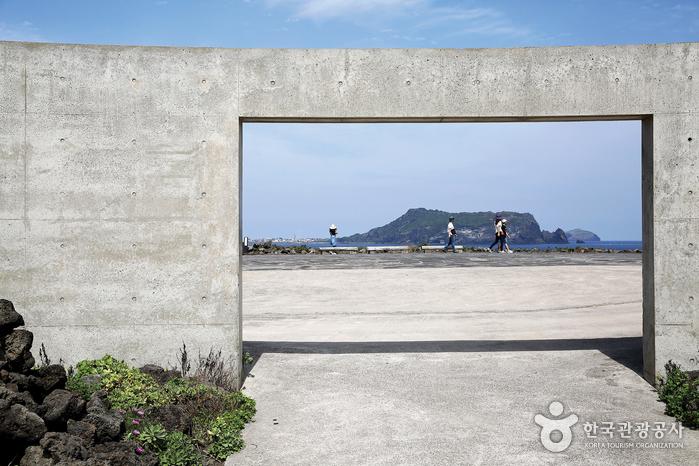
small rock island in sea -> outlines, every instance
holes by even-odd
[[[569,242],[578,242],[585,243],[590,242],[601,241],[600,237],[594,233],[590,231],[577,228],[565,232]]]

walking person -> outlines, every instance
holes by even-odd
[[[502,228],[502,220],[500,216],[499,215],[495,217],[495,239],[488,249],[488,252],[492,252],[492,247],[501,242]],[[502,245],[499,246],[499,251],[501,251]]]
[[[507,232],[507,219],[502,219],[501,230],[500,243],[501,241],[500,250],[501,253],[512,253],[509,247],[507,240],[509,236]]]
[[[330,238],[330,243],[332,247],[336,247],[337,227],[335,224],[331,224],[329,228]]]
[[[455,244],[455,237],[456,231],[453,222],[455,218],[451,215],[449,218],[448,226],[447,224],[448,242],[444,249],[445,252],[447,252],[450,246],[455,254],[456,253]]]

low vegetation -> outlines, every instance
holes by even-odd
[[[682,370],[680,366],[672,361],[669,361],[665,366],[666,376],[658,378],[657,389],[659,400],[666,404],[665,413],[674,417],[683,424],[684,427],[695,429],[699,428],[699,379],[696,375]]]
[[[68,379],[68,388],[79,393],[88,401],[98,390],[106,390],[106,396],[112,407],[123,413],[127,428],[124,440],[136,442],[139,446],[136,453],[143,454],[148,452],[156,454],[161,465],[168,466],[201,465],[207,458],[222,461],[245,446],[240,432],[255,414],[255,401],[238,391],[232,390],[231,380],[224,368],[221,352],[211,352],[208,356],[199,358],[199,364],[193,377],[182,377],[181,371],[163,371],[156,377],[108,355],[98,360],[88,360],[80,362]]]

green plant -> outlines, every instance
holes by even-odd
[[[157,454],[161,465],[168,466],[186,466],[203,464],[204,454],[223,461],[231,454],[243,448],[244,444],[241,434],[242,428],[255,416],[255,401],[238,391],[230,391],[212,384],[210,380],[205,383],[193,378],[174,378],[161,385],[151,376],[128,366],[125,362],[108,355],[100,359],[81,361],[70,374],[68,384],[69,388],[78,392],[87,399],[98,389],[105,389],[114,409],[122,410],[128,427],[124,439],[137,442],[136,454],[141,454],[147,450]],[[160,424],[148,420],[150,409],[167,404],[175,404],[183,408],[186,415],[193,419],[192,435],[179,432],[169,432]],[[200,358],[200,375],[204,373],[211,379],[221,382],[226,380],[227,374],[221,353],[212,351],[207,358]]]
[[[164,450],[158,454],[161,466],[192,466],[202,464],[202,458],[192,439],[186,435],[180,432],[169,432],[167,436]]]
[[[229,410],[216,417],[210,424],[207,431],[209,444],[208,453],[215,458],[220,460],[224,460],[233,453],[237,452],[245,446],[241,433],[246,423],[252,419],[256,411],[254,400],[246,396],[240,392],[234,392],[226,395],[225,405]]]
[[[168,432],[159,424],[148,424],[141,428],[140,433],[137,439],[139,443],[140,443],[146,448],[157,453],[164,451],[167,447],[168,443]]]
[[[241,450],[244,446],[244,442],[240,434],[241,430],[244,428],[245,422],[243,418],[238,411],[229,411],[216,418],[211,425],[208,431],[211,443],[208,452],[213,457],[220,460],[224,460],[233,453]]]
[[[92,397],[93,393],[101,389],[101,383],[99,382],[90,383],[86,382],[82,379],[82,376],[78,376],[74,373],[67,376],[66,388],[69,390],[79,394],[83,399],[88,400]]]
[[[73,377],[80,381],[84,375],[101,375],[100,387],[108,391],[108,398],[114,408],[127,409],[131,407],[154,407],[163,405],[171,401],[172,397],[149,375],[144,373],[137,369],[130,367],[124,362],[107,355],[100,359],[80,361],[77,366]],[[74,386],[80,390],[80,383],[74,381]]]
[[[170,399],[174,401],[186,401],[194,398],[201,392],[205,391],[208,387],[198,383],[186,379],[176,378],[168,381],[162,386],[163,390],[168,394]]]
[[[659,400],[666,404],[665,413],[674,417],[686,427],[693,428],[699,428],[699,379],[693,379],[678,365],[671,360],[665,365],[666,377],[658,377],[657,391],[659,396]]]
[[[231,408],[228,409],[235,409],[246,423],[252,420],[256,412],[256,404],[254,400],[238,390],[227,395]]]
[[[248,365],[252,364],[254,362],[254,358],[249,352],[245,351],[243,354],[243,364]]]

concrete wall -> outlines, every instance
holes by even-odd
[[[699,44],[517,49],[415,50],[330,50],[194,49],[82,46],[0,43],[0,158],[3,166],[0,194],[1,243],[0,295],[12,299],[50,352],[70,362],[107,351],[135,362],[173,360],[182,341],[194,348],[222,347],[238,357],[240,350],[240,130],[242,121],[491,121],[644,118],[643,134],[645,267],[644,272],[645,359],[648,378],[670,357],[691,369],[699,369],[699,262],[699,113]]]

